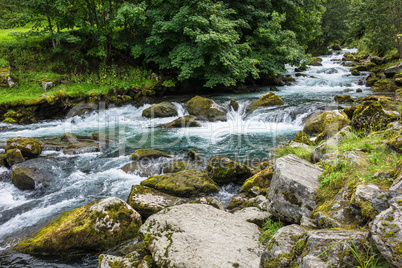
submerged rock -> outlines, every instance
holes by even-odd
[[[208,162],[207,168],[206,170],[209,176],[216,182],[220,184],[226,183],[237,182],[244,182],[247,178],[251,176],[251,172],[249,168],[245,165],[234,161],[228,158],[220,156],[212,156]]]
[[[303,131],[308,134],[319,134],[329,128],[336,127],[334,128],[341,129],[346,126],[350,122],[347,115],[343,112],[338,111],[334,110],[336,111],[327,111],[315,116],[311,116],[307,121],[304,127]]]
[[[169,102],[163,102],[161,103],[152,105],[152,106],[148,108],[143,111],[142,116],[149,118],[161,118],[166,117],[177,116],[178,114],[176,106],[173,103]]]
[[[257,109],[261,107],[267,107],[274,106],[283,105],[284,103],[283,99],[279,96],[271,92],[269,92],[261,97],[257,100],[253,102],[246,108],[246,112],[249,113],[250,113]]]
[[[5,150],[7,151],[11,149],[19,149],[24,157],[28,158],[29,159],[38,157],[41,153],[43,148],[42,143],[32,138],[22,137],[17,137],[9,139],[8,139],[6,143]]]
[[[196,127],[201,127],[201,124],[197,122],[193,116],[183,116],[185,117],[181,117],[171,122],[164,125],[162,125],[162,127],[167,128],[177,128]]]
[[[227,119],[227,115],[226,117],[227,112],[225,108],[223,106],[219,105],[212,100],[210,99],[199,96],[196,96],[190,100],[186,103],[186,108],[190,115],[198,116],[197,117],[197,118],[202,119],[209,121],[215,121],[219,120],[222,121],[226,121]]]
[[[274,173],[272,178],[268,195],[268,204],[267,202],[268,211],[286,222],[299,223],[302,216],[310,216],[311,212],[316,208],[316,199],[317,189],[320,185],[318,177],[320,176],[323,170],[320,168],[306,161],[301,159],[294,155],[291,154],[277,159],[274,168]]]
[[[230,105],[233,109],[234,111],[238,111],[239,107],[239,104],[236,100],[232,99],[230,101]]]
[[[151,162],[147,163],[136,162],[132,162],[127,164],[121,168],[124,172],[128,173],[132,173],[138,175],[142,177],[147,177],[161,174],[162,171],[159,165],[157,165]]]
[[[183,197],[198,196],[203,194],[214,193],[219,191],[218,187],[208,176],[208,175],[197,170],[185,170],[180,172],[161,175],[152,176],[145,180],[141,182],[141,185],[151,187],[165,193]]]
[[[33,237],[25,239],[15,246],[13,249],[19,252],[34,254],[49,254],[53,255],[66,254],[73,252],[97,252],[112,248],[118,244],[128,239],[135,237],[141,224],[141,216],[125,202],[115,197],[112,197],[104,199],[98,200],[79,208],[63,213],[37,232]]]
[[[183,268],[190,267],[196,268],[213,267],[258,267],[260,262],[260,256],[262,249],[258,243],[258,239],[260,232],[257,226],[242,219],[232,214],[216,209],[211,206],[198,204],[184,204],[164,210],[148,218],[140,230],[141,234],[145,237],[149,244],[149,248],[158,267],[179,267]]]
[[[171,155],[161,151],[152,149],[138,149],[132,154],[131,155],[130,159],[133,160],[153,159],[164,157],[166,157],[170,158],[171,156]]]
[[[99,144],[94,141],[90,140],[85,140],[87,141],[79,141],[75,143],[70,143],[63,149],[63,153],[69,155],[74,155],[86,153],[91,153],[100,152],[100,149]]]

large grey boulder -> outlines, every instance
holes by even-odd
[[[316,199],[317,189],[319,186],[319,177],[323,170],[320,168],[306,161],[301,159],[294,155],[291,154],[277,159],[274,168],[274,174],[270,185],[270,189],[268,195],[268,203],[267,207],[269,212],[275,215],[281,219],[288,222],[299,223],[302,216],[310,216],[311,212],[317,207],[315,199]]]
[[[401,233],[402,225],[402,200],[398,200],[392,204],[388,209],[380,213],[375,219],[372,225],[371,230],[372,238],[377,248],[387,261],[395,267],[402,267],[402,231]]]
[[[259,208],[253,207],[247,207],[240,210],[234,212],[234,215],[246,221],[256,224],[260,227],[262,227],[266,219],[271,216],[268,212],[260,210]]]
[[[165,267],[186,268],[223,267],[227,268],[238,267],[259,267],[262,250],[258,242],[260,232],[257,226],[233,215],[208,205],[196,204],[185,204],[172,207],[150,216],[140,229],[140,233],[148,241],[149,249],[158,267]]]
[[[312,158],[314,162],[318,162],[318,161],[327,159],[328,158],[330,154],[335,154],[338,152],[337,148],[342,141],[348,137],[352,135],[351,128],[350,126],[347,126],[334,135],[334,136],[315,148],[312,153]]]

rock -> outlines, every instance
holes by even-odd
[[[112,248],[128,239],[135,237],[141,224],[141,216],[125,202],[115,197],[108,198],[95,201],[89,204],[64,213],[57,217],[36,233],[33,237],[24,239],[12,249],[20,252],[32,254],[52,254],[50,255],[66,254],[69,252],[98,252]]]
[[[65,133],[60,139],[61,141],[66,142],[73,143],[77,143],[78,141],[78,140],[77,136],[69,132],[67,133]]]
[[[273,166],[275,164],[275,160],[266,160],[268,161],[264,161],[257,164],[252,167],[252,171],[254,175],[264,170],[265,169],[266,169]]]
[[[294,148],[308,148],[308,145],[304,143],[294,142],[296,141],[290,141],[288,145],[289,147]]]
[[[227,112],[225,108],[223,106],[219,105],[212,100],[207,98],[204,98],[200,96],[196,96],[187,102],[186,105],[187,110],[191,116],[192,115],[197,116],[198,119],[201,119],[209,121],[215,121],[219,120],[222,121],[226,121],[227,119],[227,115],[226,117]]]
[[[358,185],[354,194],[351,199],[351,205],[358,209],[358,213],[363,216],[363,220],[368,221],[366,222],[373,220],[378,213],[377,212],[372,206],[372,202],[375,194],[376,193],[381,190],[376,185],[370,184],[366,184],[368,185]]]
[[[16,164],[17,164],[21,163],[25,161],[25,159],[22,154],[20,150],[18,149],[9,149],[11,150],[7,150],[6,155],[6,161],[8,165],[10,167]]]
[[[402,71],[402,63],[399,63],[395,65],[387,68],[384,71],[384,73],[387,78],[391,78],[396,74]]]
[[[369,59],[371,62],[377,64],[375,65],[380,65],[384,64],[384,58],[382,57],[374,56],[370,56]]]
[[[174,173],[190,169],[194,169],[195,166],[192,168],[189,163],[181,161],[169,161],[165,163],[163,167],[163,172],[166,173]]]
[[[138,162],[134,162],[127,164],[121,168],[124,172],[128,173],[132,173],[138,175],[142,177],[147,177],[155,175],[161,174],[162,171],[160,166],[151,161],[146,163]]]
[[[372,207],[379,213],[385,210],[386,210],[395,202],[402,199],[402,191],[401,189],[397,189],[395,190],[382,190],[377,192],[373,195],[372,202]]]
[[[375,82],[373,88],[373,92],[377,93],[380,92],[380,93],[387,92],[394,92],[398,90],[398,87],[392,79],[382,78],[381,79]]]
[[[199,204],[203,204],[213,206],[213,207],[224,211],[225,210],[222,204],[223,203],[221,203],[215,199],[214,199],[207,197],[202,197],[198,199],[195,201],[190,203]]]
[[[270,86],[270,91],[275,92],[279,92],[279,91],[276,86]]]
[[[302,216],[300,224],[300,226],[304,227],[317,228],[317,226],[314,220],[305,216]]]
[[[261,210],[255,207],[248,207],[234,212],[234,215],[243,220],[257,225],[261,228],[262,228],[265,221],[270,215],[269,213],[265,211],[261,211]]]
[[[156,265],[152,258],[151,254],[146,245],[146,242],[141,242],[136,244],[127,246],[118,252],[118,256],[111,255],[105,254],[101,254],[99,257],[99,264],[98,268],[149,268],[156,267]]]
[[[100,149],[99,144],[92,140],[88,140],[86,141],[80,141],[76,143],[69,143],[68,146],[63,149],[63,153],[67,155],[74,155],[78,154],[89,153],[100,152]]]
[[[143,111],[142,116],[149,118],[159,118],[177,116],[178,114],[176,106],[173,103],[169,102],[160,102],[162,103],[152,105],[152,106],[148,108]]]
[[[332,46],[331,49],[335,51],[341,51],[342,49],[342,47],[340,45],[336,44]]]
[[[391,205],[390,208],[380,213],[375,219],[372,225],[371,230],[372,238],[377,248],[380,252],[386,259],[389,263],[395,267],[402,267],[402,231],[401,233],[402,225],[402,200],[398,200]]]
[[[238,111],[239,107],[239,104],[236,100],[232,99],[230,101],[230,108],[231,106],[234,111]]]
[[[178,197],[175,197],[161,192],[149,187],[138,185],[133,185],[129,196],[127,202],[131,207],[139,213],[144,221],[150,216],[160,211],[165,208],[173,206],[184,202],[184,200]]]
[[[316,57],[314,57],[309,63],[308,65],[315,66],[322,66],[322,58]]]
[[[354,76],[360,76],[360,72],[361,71],[357,70],[355,67],[351,69],[351,74]]]
[[[267,190],[270,186],[271,181],[273,174],[273,170],[270,166],[251,177],[246,180],[243,184],[240,191],[246,193],[246,195],[251,197],[254,196],[255,189],[252,190],[252,188],[256,188],[258,190],[258,194],[266,194]]]
[[[346,103],[353,103],[354,101],[354,99],[349,95],[338,95],[334,97],[334,99],[337,103],[341,104]]]
[[[171,155],[161,151],[152,149],[138,149],[132,154],[131,155],[130,159],[133,160],[155,159],[163,157],[167,157],[168,158],[172,157]]]
[[[392,113],[386,112],[378,101],[364,101],[354,109],[352,120],[350,125],[354,128],[358,130],[365,130],[369,131],[374,130],[385,128],[390,122],[398,117]]]
[[[20,137],[16,137],[14,138],[8,139],[6,143],[5,150],[7,151],[11,149],[19,149],[24,157],[28,158],[29,159],[38,157],[41,154],[42,150],[42,143],[32,138]]]
[[[339,129],[341,129],[350,123],[349,122],[348,116],[343,112],[341,112],[334,110],[336,111],[330,111],[324,112],[316,116],[311,116],[307,121],[304,127],[303,131],[308,134],[319,134],[328,128],[332,128],[333,127]]]
[[[277,159],[274,168],[274,172],[269,191],[267,207],[268,211],[282,220],[287,222],[300,223],[301,216],[309,216],[316,207],[316,203],[315,200],[318,188],[320,184],[318,179],[322,172],[322,169],[306,161],[301,159],[294,155],[291,154]]]
[[[261,107],[266,107],[283,105],[284,103],[281,97],[274,94],[275,93],[269,92],[261,97],[257,100],[253,102],[246,108],[246,112],[249,113],[250,113]]]
[[[162,127],[167,128],[177,128],[196,127],[201,127],[201,124],[197,122],[193,116],[183,116],[185,117],[181,117],[171,122],[164,125],[162,125]]]
[[[212,267],[258,267],[262,250],[258,243],[258,239],[260,232],[256,225],[245,221],[229,213],[216,209],[211,206],[198,204],[184,204],[164,210],[148,218],[140,230],[141,234],[147,239],[152,256],[159,267],[176,267],[180,268],[191,267],[197,268]]]
[[[309,145],[313,145],[313,143],[308,137],[305,132],[301,131],[298,131],[294,139],[292,140],[298,143],[303,143]]]
[[[302,72],[307,71],[308,68],[307,65],[302,65],[299,67],[295,68],[295,72]]]
[[[141,186],[147,186],[156,189],[165,193],[183,197],[199,196],[199,195],[218,192],[219,190],[218,186],[209,178],[207,174],[201,172],[196,170],[186,170],[175,173],[168,173],[168,174],[152,176],[145,180],[141,182]]]
[[[250,198],[245,195],[244,193],[240,193],[232,198],[231,202],[228,204],[227,209],[228,211],[233,212],[240,210],[247,207],[255,207],[260,209],[261,210],[266,211],[266,207],[267,199],[264,195],[258,195],[255,197]]]
[[[261,267],[265,267],[280,268],[290,267],[293,255],[293,249],[298,237],[305,233],[309,229],[293,224],[280,228],[275,234],[272,238],[267,244],[268,245],[262,255],[261,260]]]
[[[46,82],[42,81],[42,88],[46,91],[47,91],[51,88],[55,86],[56,85],[52,82]]]
[[[7,161],[6,162],[7,157],[6,154],[0,154],[0,167],[7,166],[8,166]]]
[[[191,159],[189,160],[196,161],[202,161],[203,159],[199,154],[192,150],[189,150],[187,154],[187,156]]]
[[[44,173],[39,170],[39,169],[23,167],[18,167],[13,170],[12,175],[12,182],[18,189],[23,190],[34,190],[37,183],[42,183],[46,186],[47,184],[44,177]]]
[[[351,165],[352,165],[360,167],[364,166],[367,162],[366,163],[366,158],[364,153],[360,151],[346,151],[341,155],[341,159],[342,158],[349,161]]]
[[[398,135],[398,136],[393,138],[387,142],[387,147],[391,150],[398,153],[402,153],[402,135]]]
[[[356,89],[356,93],[362,93],[363,91],[363,90],[359,88],[360,89]]]
[[[214,181],[220,184],[228,183],[235,182],[233,183],[243,182],[251,176],[251,172],[249,168],[245,165],[234,161],[228,158],[220,156],[212,156],[208,162],[206,170],[210,178]]]
[[[0,87],[4,87],[11,88],[15,86],[15,83],[11,76],[11,67],[3,67],[5,68],[0,68]]]
[[[343,227],[342,226],[338,221],[328,216],[321,212],[320,212],[316,214],[315,221],[316,226],[317,226],[322,229],[339,228]]]
[[[93,140],[95,141],[106,142],[111,141],[107,139],[106,138],[106,137],[101,134],[97,132],[93,132],[95,133],[91,133],[93,134],[91,135]]]

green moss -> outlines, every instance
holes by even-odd
[[[348,125],[350,121],[349,121],[348,117],[344,112],[332,111],[327,111],[329,112],[324,112],[318,115],[310,117],[307,121],[303,130],[305,133],[310,134],[319,134],[329,128],[334,128],[341,129],[347,125]]]
[[[308,239],[306,236],[305,238],[299,239],[295,244],[293,247],[293,248],[292,252],[298,256],[302,255],[303,252],[307,244],[307,239]]]
[[[313,143],[303,131],[298,131],[294,139],[293,140],[293,141],[306,144],[311,146],[312,144],[313,146]]]
[[[261,171],[255,175],[247,179],[243,184],[240,191],[246,193],[246,195],[250,193],[249,192],[253,187],[257,187],[258,189],[262,190],[262,193],[266,193],[268,188],[269,188],[270,184],[273,174],[273,170],[272,168],[268,168]]]
[[[300,207],[302,204],[302,202],[298,200],[298,199],[295,194],[295,191],[293,189],[289,189],[289,191],[285,191],[281,193],[283,194],[285,200],[286,200],[290,203],[296,205]]]
[[[389,216],[384,220],[392,222],[393,220],[394,222],[394,217],[393,216]]]
[[[215,156],[215,155],[210,158],[206,170],[208,174],[215,182],[220,183],[240,182],[244,182],[248,178],[251,176],[251,171],[248,166],[234,161],[228,158],[220,156]]]
[[[175,105],[169,102],[164,102],[157,104],[155,104],[148,108],[143,111],[142,116],[149,118],[155,118],[166,117],[177,116],[177,109]]]
[[[256,101],[252,102],[246,109],[246,113],[250,113],[257,109],[261,107],[265,107],[274,106],[283,105],[284,103],[281,97],[274,94],[275,93],[269,92],[261,97]]]
[[[132,160],[151,159],[163,157],[171,157],[171,155],[161,151],[152,149],[138,149],[131,155],[130,159]]]
[[[382,222],[381,225],[386,226],[390,225],[386,222]]]

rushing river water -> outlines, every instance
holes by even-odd
[[[67,258],[39,258],[8,251],[7,249],[59,214],[101,198],[113,196],[126,200],[132,185],[139,183],[146,178],[123,172],[120,168],[130,162],[129,155],[135,150],[141,148],[154,148],[174,154],[177,159],[184,158],[188,150],[194,150],[206,159],[213,155],[223,155],[238,161],[255,160],[263,160],[269,157],[271,149],[283,142],[294,137],[297,131],[303,128],[304,121],[309,114],[334,103],[333,98],[336,95],[350,94],[354,98],[361,97],[371,93],[370,89],[358,85],[358,81],[368,75],[362,71],[362,77],[350,76],[350,68],[342,66],[340,60],[345,52],[354,52],[354,50],[345,50],[323,57],[322,66],[312,67],[297,78],[292,67],[288,68],[288,74],[296,78],[296,82],[290,86],[278,87],[279,92],[275,92],[285,100],[285,106],[259,109],[246,116],[245,109],[249,103],[267,93],[270,88],[263,88],[259,93],[232,95],[206,95],[229,109],[227,122],[201,122],[202,127],[187,129],[162,129],[157,126],[172,121],[177,117],[150,120],[141,116],[143,110],[152,104],[136,107],[130,105],[118,108],[110,107],[102,107],[84,117],[71,117],[64,120],[49,121],[23,126],[0,124],[4,129],[0,134],[0,143],[4,143],[8,138],[17,136],[32,137],[40,139],[58,137],[67,132],[89,136],[94,132],[99,132],[114,140],[115,144],[102,153],[90,153],[72,156],[55,151],[44,150],[41,158],[30,161],[29,165],[47,170],[51,176],[50,187],[39,187],[33,191],[20,191],[12,185],[10,170],[0,167],[0,267],[97,267],[97,256],[84,256]],[[239,187],[229,184],[214,196],[226,205]],[[164,98],[163,100],[173,101],[179,112],[179,116],[188,114],[184,104],[193,96],[182,96],[174,99]],[[236,113],[228,106],[231,98],[236,99],[241,106]],[[358,88],[362,89],[363,93],[355,93]],[[154,163],[159,166],[164,163]]]

